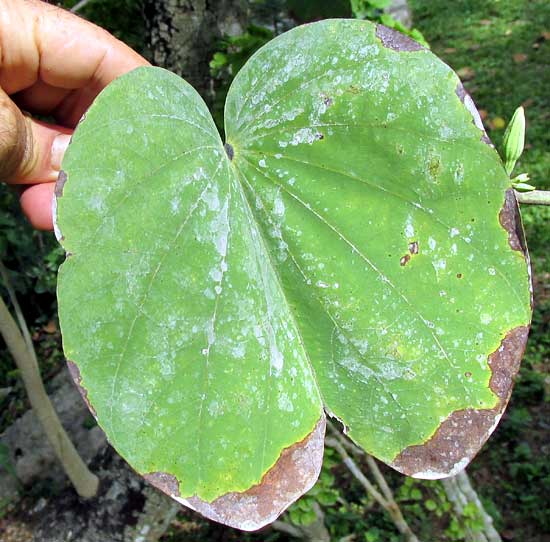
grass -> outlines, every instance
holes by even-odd
[[[434,52],[459,73],[465,74],[465,86],[472,95],[479,109],[487,112],[486,124],[490,126],[498,118],[508,120],[520,103],[525,106],[528,125],[526,151],[517,169],[531,173],[534,184],[541,188],[550,188],[550,132],[547,127],[550,116],[549,99],[550,73],[550,2],[543,0],[458,0],[451,2],[444,0],[411,0],[415,20],[415,24],[426,36]],[[503,129],[491,129],[488,133],[498,147],[501,142]]]

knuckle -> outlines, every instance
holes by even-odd
[[[7,182],[12,182],[16,181],[21,172],[22,167],[30,150],[28,147],[28,141],[26,123],[22,114],[11,100],[5,93],[0,91],[0,181]]]

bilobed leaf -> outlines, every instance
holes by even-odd
[[[141,68],[113,82],[97,99],[77,129],[63,163],[63,181],[58,184],[56,226],[69,256],[60,270],[58,297],[65,353],[79,368],[79,381],[111,443],[146,479],[209,517],[240,528],[254,529],[266,524],[315,482],[322,460],[323,410],[342,421],[350,437],[368,452],[405,473],[430,478],[449,475],[464,467],[488,437],[505,407],[525,342],[530,318],[529,271],[515,199],[503,167],[456,75],[430,52],[384,28],[364,21],[331,20],[297,28],[271,41],[250,59],[232,83],[225,107],[227,143],[223,146],[206,106],[191,87],[176,76],[158,68]]]

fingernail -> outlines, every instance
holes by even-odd
[[[53,170],[58,171],[60,170],[62,160],[71,138],[70,134],[61,134],[56,136],[53,142],[51,150],[51,166]]]

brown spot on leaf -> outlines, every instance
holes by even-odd
[[[174,475],[168,473],[162,472],[151,472],[153,473],[144,474],[143,476],[146,480],[148,482],[160,490],[167,494],[171,496],[179,496],[179,483],[177,479]]]
[[[323,102],[326,107],[329,107],[333,105],[333,99],[325,95],[323,95]]]
[[[54,190],[56,198],[61,198],[63,195],[63,189],[65,184],[67,180],[67,176],[65,172],[62,170],[60,170],[58,177],[56,181]]]
[[[410,261],[411,257],[409,254],[405,254],[400,260],[400,265],[403,266],[404,266]]]
[[[441,163],[438,157],[431,157],[428,163],[428,170],[430,178],[433,181],[438,179],[436,178],[440,175],[441,169]]]
[[[456,276],[459,280],[460,279],[463,277],[463,274],[461,273],[457,273]]]
[[[414,242],[409,243],[408,247],[410,254],[415,255],[419,253],[419,245],[417,241],[412,241]]]
[[[498,348],[489,357],[488,363],[492,373],[489,384],[490,389],[494,392],[498,399],[497,405],[491,409],[478,410],[470,408],[453,412],[439,427],[431,438],[425,444],[410,446],[398,455],[391,464],[392,467],[405,474],[421,478],[440,478],[455,474],[464,468],[480,449],[495,428],[510,398],[514,379],[519,369],[520,361],[524,351],[529,331],[529,326],[520,326],[511,330],[505,337]]]
[[[67,359],[67,366],[70,374],[78,390],[91,413],[97,420],[97,415],[95,410],[92,406],[88,399],[87,390],[82,386],[81,381],[81,376],[80,371],[77,365],[72,361]]]
[[[398,52],[412,52],[425,49],[418,42],[399,32],[379,24],[376,27],[376,35],[380,40],[383,46]]]
[[[248,531],[257,530],[273,521],[291,504],[312,487],[319,475],[322,463],[324,448],[324,438],[326,421],[324,413],[313,430],[306,438],[284,450],[276,463],[263,477],[260,483],[241,493],[232,492],[224,495],[209,503],[195,497],[177,500],[197,511],[208,518],[226,525]]]

